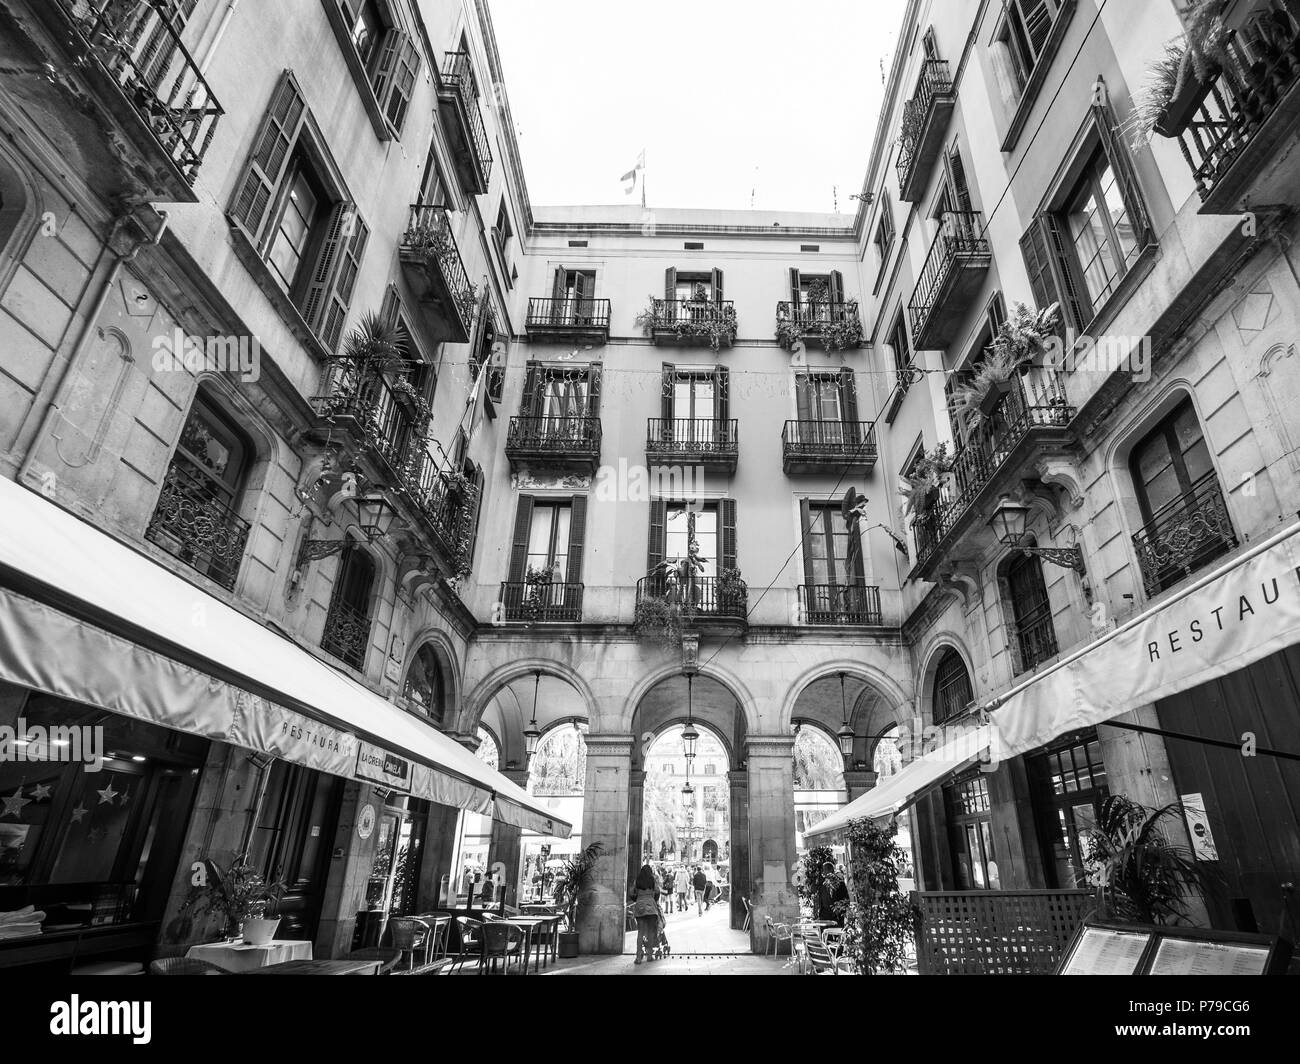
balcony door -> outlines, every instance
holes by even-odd
[[[852,370],[846,368],[837,373],[800,375],[796,377],[796,407],[798,422],[798,442],[805,445],[835,449],[856,445],[859,440],[855,377]]]
[[[552,316],[557,324],[592,325],[594,318],[594,297],[596,276],[595,271],[583,270],[571,270],[559,267],[554,274]]]
[[[548,618],[545,609],[580,608],[580,596],[577,585],[581,585],[587,502],[586,496],[552,497],[520,495],[505,597],[508,615],[526,604],[543,609],[542,619],[563,619],[557,616]]]
[[[688,558],[692,532],[698,547],[698,558],[702,566],[694,571],[693,604],[707,612],[718,607],[716,592],[717,579],[723,570],[737,568],[735,500],[723,499],[710,501],[658,500],[651,501],[648,543],[647,573],[655,572],[663,562]],[[662,594],[667,584],[661,575],[651,576],[650,589],[655,594]]]
[[[827,274],[806,275],[792,267],[789,272],[792,307],[794,308],[796,320],[828,322],[842,319],[844,315],[844,283],[841,271],[831,271]]]
[[[977,771],[943,788],[954,876],[957,890],[995,890],[1002,889],[995,848],[987,777]]]
[[[705,451],[730,443],[729,402],[729,374],[726,367],[699,371],[679,370],[671,364],[663,365],[662,403],[663,439]]]
[[[861,549],[853,549],[850,530],[839,504],[801,500],[800,505],[804,560],[805,593],[805,607],[814,618],[822,616],[859,616],[871,612],[863,590],[866,582]]]
[[[368,554],[353,540],[348,539],[341,553],[321,643],[322,648],[358,670],[363,670],[370,631],[370,599],[375,577],[375,564]]]
[[[1058,651],[1050,604],[1039,557],[1017,554],[1007,567],[1006,574],[1014,625],[1019,648],[1020,666],[1016,673],[1028,671],[1055,655]]]

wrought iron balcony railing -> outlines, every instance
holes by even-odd
[[[314,398],[317,413],[331,421],[346,418],[360,442],[385,460],[395,473],[406,466],[410,450],[419,433],[415,420],[407,411],[402,400],[380,372],[347,359],[337,359],[331,363],[328,373],[328,393]]]
[[[529,330],[600,331],[608,334],[611,314],[611,301],[606,299],[572,298],[559,299],[530,297],[526,325]]]
[[[517,416],[511,418],[507,435],[506,447],[508,453],[512,451],[537,455],[599,457],[601,446],[601,421],[599,417],[565,416]]]
[[[473,526],[477,507],[477,488],[472,484],[450,478],[429,443],[412,450],[402,476],[405,487],[434,531],[438,545],[452,572],[468,566]]]
[[[415,204],[411,206],[407,229],[402,240],[402,253],[420,256],[427,267],[434,270],[437,287],[435,295],[439,300],[450,304],[447,311],[456,315],[460,328],[459,333],[467,339],[472,332],[477,296],[474,284],[469,279],[451,229],[446,206],[430,204]]]
[[[504,604],[506,620],[531,623],[544,622],[577,622],[581,620],[584,584],[555,582],[539,584],[524,582],[503,582],[500,601]]]
[[[801,613],[807,624],[818,625],[881,625],[882,621],[880,590],[879,586],[817,584],[813,585],[800,585],[798,590]]]
[[[727,300],[720,301],[701,299],[655,299],[652,306],[651,331],[656,340],[669,340],[682,341],[696,339],[708,342],[714,347],[731,346],[737,334],[737,318],[733,301]]]
[[[874,422],[862,421],[788,420],[785,424],[782,435],[783,455],[786,465],[821,466],[829,469],[845,467],[873,467],[877,458],[877,445]]]
[[[913,342],[917,349],[936,348],[944,345],[952,329],[943,326],[959,323],[966,309],[966,301],[991,263],[991,246],[984,235],[981,212],[952,212],[943,215],[941,228],[930,249],[909,305]],[[969,271],[973,275],[967,279],[975,283],[959,284],[959,274]]]
[[[953,459],[953,468],[935,501],[912,523],[918,554],[918,566],[925,566],[936,554],[959,521],[968,511],[980,493],[995,476],[1020,443],[1038,429],[1064,429],[1077,413],[1068,403],[1061,378],[1043,371],[1036,371],[1037,375],[1028,388],[1024,377],[1017,377],[1010,392],[995,411]]]
[[[327,615],[320,645],[326,651],[358,670],[363,669],[371,624],[369,615],[340,600],[332,603]]]
[[[233,588],[250,531],[250,525],[225,504],[212,496],[201,479],[174,463],[166,475],[160,496],[145,534],[146,538],[228,590]]]
[[[660,419],[648,419],[647,452],[651,454],[691,455],[707,456],[711,455],[734,456],[738,451],[738,423],[736,419],[701,418],[697,419]]]
[[[854,348],[862,346],[863,334],[858,300],[836,301],[838,302],[781,301],[777,303],[776,313],[778,338],[784,343],[785,334],[795,334],[799,338],[837,348]]]
[[[1263,171],[1267,158],[1258,159],[1259,166],[1246,163],[1256,147],[1263,148],[1262,156],[1269,156],[1292,137],[1300,111],[1300,100],[1293,91],[1300,82],[1300,14],[1289,0],[1262,0],[1240,29],[1228,33],[1224,48],[1226,59],[1217,77],[1201,89],[1199,105],[1190,118],[1176,123],[1180,145],[1207,213],[1237,213],[1248,202],[1271,203],[1285,202],[1271,194],[1249,196],[1251,181]],[[1294,178],[1290,174],[1280,179],[1294,189]],[[1294,205],[1293,195],[1284,201]]]
[[[161,4],[150,0],[55,0],[72,21],[89,52],[117,84],[187,182],[193,184],[224,111]]]
[[[683,612],[699,618],[745,619],[747,612],[748,592],[716,577],[694,577],[686,583],[674,580],[667,576],[657,574],[637,580],[636,596],[638,603],[648,598],[657,598],[682,607]]]
[[[950,108],[953,95],[953,85],[947,60],[930,59],[923,62],[914,94],[904,105],[900,127],[896,167],[901,198],[910,202],[917,198],[917,183],[923,183],[934,158],[934,153],[928,150],[927,139],[942,138],[942,128],[935,128],[934,118],[940,101],[945,101]]]
[[[1215,474],[1211,472],[1193,485],[1191,490],[1163,507],[1149,524],[1134,535],[1133,540],[1146,594],[1153,595],[1170,587],[1236,546],[1238,542],[1231,525],[1224,496]]]
[[[1020,655],[1020,673],[1031,670],[1058,654],[1059,649],[1049,606],[1045,606],[1040,610],[1035,612],[1035,616],[1018,625],[1016,629],[1016,634]]]
[[[469,54],[462,51],[452,51],[445,53],[440,75],[444,88],[450,92],[458,103],[458,113],[466,124],[465,137],[467,150],[470,154],[478,192],[487,191],[493,160],[480,109],[478,88]]]

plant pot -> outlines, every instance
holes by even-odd
[[[256,945],[265,945],[273,939],[281,918],[253,918],[243,922],[243,939],[245,943]]]
[[[579,957],[579,934],[575,931],[562,931],[558,937],[558,957],[569,959]]]
[[[1166,138],[1177,138],[1185,131],[1222,71],[1216,64],[1209,77],[1204,80],[1199,80],[1193,76],[1188,77],[1182,89],[1168,103],[1153,128],[1155,133]]]
[[[985,418],[991,417],[1003,400],[1013,390],[1010,381],[1000,381],[991,384],[989,390],[980,401],[979,410]]]

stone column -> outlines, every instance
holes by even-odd
[[[628,804],[628,815],[629,819],[627,857],[628,875],[628,883],[632,882],[638,873],[643,859],[644,811],[644,791],[645,771],[640,769],[631,769],[629,773]]]
[[[846,770],[843,775],[850,802],[858,798],[877,785],[877,773],[871,770],[856,770]]]
[[[345,956],[351,949],[358,911],[364,903],[378,838],[378,821],[385,806],[371,785],[350,780],[345,786],[334,842],[333,855],[322,901],[321,917],[314,945],[314,957],[327,959]],[[361,839],[358,828],[362,812],[366,806],[372,806],[374,814],[367,839]]]
[[[589,734],[586,741],[587,756],[582,839],[584,846],[599,841],[604,845],[604,854],[597,864],[592,893],[579,908],[580,951],[585,954],[619,954],[623,950],[627,888],[629,808],[631,758],[635,737],[629,734]]]
[[[459,808],[430,803],[427,817],[420,872],[418,912],[429,912],[453,906],[456,875],[452,865],[461,822],[461,812]],[[448,876],[452,898],[444,903],[441,896],[442,876]]]
[[[798,920],[798,898],[789,878],[796,859],[793,783],[793,735],[751,736],[746,743],[748,774],[749,870],[754,910],[750,934],[753,951],[764,953],[768,947],[765,918],[787,923]]]
[[[505,899],[508,904],[517,904],[517,890],[522,852],[522,829],[493,819],[487,862],[489,875],[498,861],[505,866],[503,884],[506,891]],[[508,768],[500,770],[505,777],[522,788],[527,788],[528,769]],[[500,904],[500,893],[494,895],[494,906]]]
[[[749,849],[747,828],[749,816],[748,775],[747,771],[728,771],[727,776],[730,787],[730,846],[729,869],[731,880],[731,928],[739,930],[743,927],[745,912],[742,899],[748,897],[752,883],[748,858]]]

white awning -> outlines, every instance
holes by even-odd
[[[166,726],[297,761],[323,771],[381,783],[424,798],[492,814],[504,822],[562,838],[569,836],[572,826],[464,747],[328,665],[298,645],[155,563],[148,557],[12,481],[0,477],[0,679]]]
[[[898,772],[804,833],[805,840],[830,834],[846,827],[851,820],[891,817],[946,778],[961,771],[985,757],[989,747],[990,730],[987,726],[973,727],[951,736],[947,742],[913,760]]]

